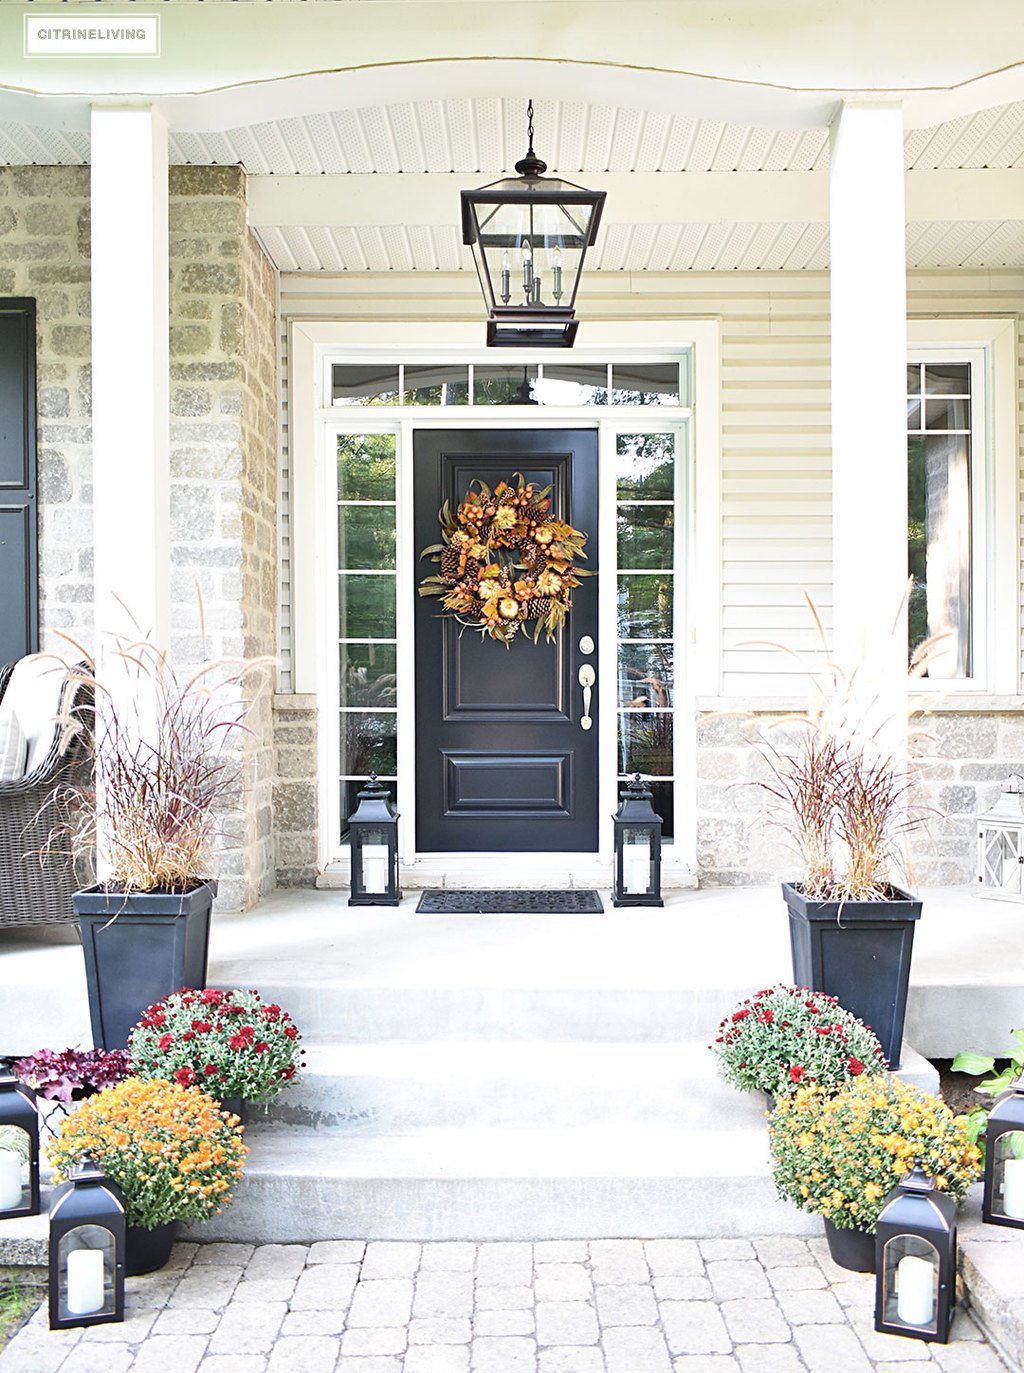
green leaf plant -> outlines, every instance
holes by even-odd
[[[967,1119],[972,1141],[984,1150],[984,1134],[989,1112],[995,1098],[1009,1089],[1024,1071],[1024,1027],[1011,1031],[1016,1045],[1009,1051],[1007,1065],[1000,1071],[996,1071],[997,1058],[971,1051],[960,1052],[952,1062],[951,1070],[973,1076],[989,1074],[972,1089],[980,1095],[994,1099],[976,1106],[968,1113]],[[1024,1143],[1015,1138],[1012,1146],[1017,1157],[1024,1157]]]

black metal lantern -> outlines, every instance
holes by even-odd
[[[937,1188],[936,1182],[918,1162],[890,1194],[879,1215],[876,1228],[876,1296],[875,1327],[876,1331],[946,1343],[955,1310],[957,1244],[956,1203]]]
[[[351,891],[348,905],[398,905],[402,897],[398,876],[398,813],[391,805],[388,789],[372,774],[366,787],[359,792],[357,808],[349,818],[351,857]]]
[[[35,1092],[13,1075],[3,1074],[0,1078],[0,1220],[38,1214],[40,1209],[39,1168],[39,1131]]]
[[[612,900],[613,906],[664,906],[661,891],[661,872],[662,820],[651,806],[652,794],[637,773],[627,787],[614,818],[614,874]]]
[[[515,167],[519,176],[505,178],[476,190],[461,192],[463,240],[471,248],[488,311],[487,346],[572,346],[578,327],[574,306],[586,251],[595,242],[606,193],[591,191],[562,179],[543,177],[547,165],[535,155],[533,144],[533,101],[528,102],[528,153]]]
[[[983,1219],[985,1223],[1007,1226],[1024,1230],[1024,1073],[1009,1090],[999,1096],[988,1117],[986,1129],[986,1155],[983,1198]]]
[[[54,1189],[50,1205],[49,1258],[49,1321],[51,1330],[124,1321],[126,1219],[124,1198],[121,1191],[85,1153],[69,1179]]]

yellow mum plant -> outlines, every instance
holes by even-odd
[[[46,1153],[60,1180],[64,1180],[86,1152],[123,1191],[127,1201],[127,1225],[151,1228],[176,1220],[205,1220],[231,1201],[232,1188],[242,1176],[246,1153],[237,1116],[222,1111],[217,1102],[203,1091],[158,1079],[129,1078],[85,1100],[75,1113],[65,1119]]]
[[[805,1086],[778,1101],[769,1126],[775,1181],[779,1194],[804,1210],[822,1215],[840,1229],[872,1230],[888,1193],[917,1160],[935,1178],[938,1188],[959,1201],[980,1174],[981,1151],[969,1140],[967,1118],[954,1115],[942,1100],[893,1077],[861,1076],[834,1096],[820,1085]]]

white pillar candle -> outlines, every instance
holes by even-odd
[[[1024,1220],[1024,1158],[1007,1160],[1003,1163],[1003,1185],[1002,1189],[1003,1211],[1006,1216],[1015,1219]]]
[[[649,887],[650,857],[649,843],[626,843],[623,847],[623,884],[625,892],[631,894],[641,894],[647,892]]]
[[[0,1152],[0,1210],[9,1210],[19,1207],[22,1201],[22,1159],[18,1154],[6,1150]]]
[[[389,851],[387,845],[365,845],[361,847],[363,882],[365,892],[369,894],[378,894],[386,892],[388,885],[388,865]]]
[[[102,1310],[105,1304],[104,1283],[104,1256],[101,1250],[81,1249],[69,1252],[67,1260],[67,1308],[70,1315],[88,1315]]]
[[[928,1261],[919,1257],[905,1256],[897,1266],[897,1313],[899,1321],[910,1326],[925,1328],[932,1326],[935,1313],[934,1280],[934,1266]]]

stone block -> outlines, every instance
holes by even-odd
[[[472,1373],[536,1373],[537,1364],[536,1345],[532,1338],[514,1337],[484,1337],[475,1339],[472,1346]]]
[[[144,1343],[137,1351],[135,1361],[131,1366],[132,1373],[166,1373],[172,1369],[177,1373],[196,1373],[206,1351],[207,1339],[201,1334],[180,1334],[178,1335],[155,1336]]]
[[[582,1264],[551,1263],[538,1266],[537,1273],[534,1284],[537,1300],[544,1301],[587,1300],[593,1293],[593,1285],[589,1270]]]
[[[707,1273],[717,1300],[722,1301],[734,1298],[770,1296],[770,1288],[764,1270],[756,1260],[710,1260],[707,1265]]]
[[[241,279],[238,266],[234,264],[206,264],[192,263],[183,267],[177,279],[178,290],[195,294],[236,297],[241,287]]]
[[[477,1311],[527,1309],[532,1307],[534,1302],[534,1294],[532,1286],[520,1285],[502,1285],[478,1286],[475,1293],[475,1303]]]
[[[531,1309],[514,1310],[478,1311],[473,1318],[472,1328],[475,1337],[486,1336],[490,1337],[507,1336],[534,1336],[536,1323],[534,1313]]]
[[[172,165],[169,169],[169,195],[172,199],[176,197],[189,197],[235,196],[241,199],[244,195],[244,174],[241,168],[233,166],[212,166]]]
[[[666,1301],[659,1304],[665,1336],[672,1354],[702,1354],[729,1353],[733,1346],[719,1307],[710,1301]]]
[[[25,205],[22,215],[22,227],[27,234],[37,237],[67,236],[73,232],[73,223],[70,208],[52,197],[43,203]],[[0,211],[0,227],[4,221]]]
[[[275,1345],[267,1366],[267,1373],[334,1373],[339,1355],[339,1342],[337,1338],[325,1336],[292,1336],[279,1339]]]
[[[584,1301],[538,1301],[535,1313],[537,1342],[541,1345],[585,1345],[598,1343],[598,1323],[593,1307]]]
[[[595,1284],[643,1283],[649,1280],[650,1273],[644,1251],[643,1242],[638,1240],[603,1240],[591,1242],[589,1248]]]
[[[411,1315],[413,1299],[413,1281],[407,1278],[360,1281],[353,1297],[348,1319],[349,1328],[364,1326],[386,1326],[407,1325]],[[322,1267],[310,1272],[321,1273],[325,1271]]]
[[[670,1373],[671,1365],[664,1335],[658,1329],[646,1327],[616,1327],[606,1332],[603,1339],[607,1373],[636,1373],[642,1369],[644,1373]]]
[[[170,355],[174,357],[203,354],[211,349],[212,341],[209,329],[203,324],[172,325],[169,333]]]
[[[408,1342],[406,1326],[392,1326],[357,1328],[348,1328],[342,1337],[341,1352],[347,1355],[363,1357],[404,1353]]]
[[[209,415],[213,408],[212,394],[208,388],[192,387],[179,387],[172,390],[170,401],[170,411],[172,415],[184,417]]]
[[[541,1350],[539,1357],[539,1373],[605,1373],[605,1360],[600,1349],[585,1347],[562,1347]]]
[[[682,1275],[670,1275],[663,1277],[655,1277],[652,1283],[657,1300],[696,1301],[711,1300],[713,1296],[710,1282],[704,1276]]]
[[[57,325],[52,330],[50,336],[50,344],[54,353],[60,356],[82,357],[89,355],[91,344],[91,328],[86,325]]]
[[[18,222],[18,217],[15,211],[9,206],[0,207],[0,236],[6,236],[16,229]]]

